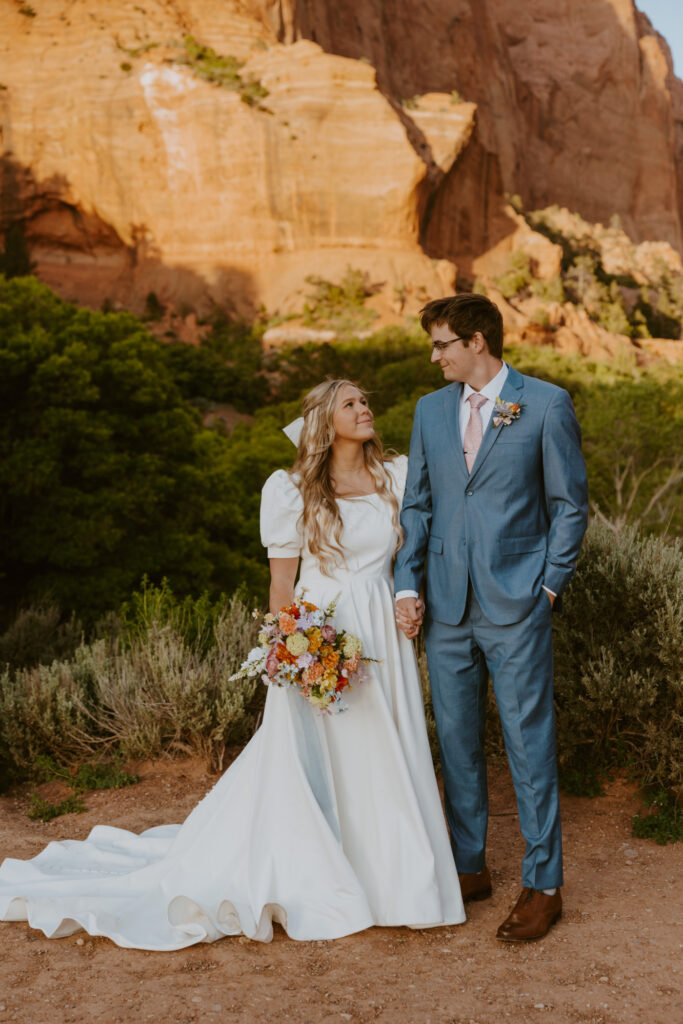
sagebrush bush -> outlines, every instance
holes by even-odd
[[[59,609],[53,604],[46,603],[21,609],[5,632],[0,635],[0,666],[7,664],[12,668],[22,668],[71,656],[82,640],[82,626],[73,614],[68,621],[62,621]]]
[[[0,758],[6,781],[30,776],[41,756],[48,755],[61,764],[73,764],[116,751],[127,757],[136,758],[183,752],[202,755],[211,768],[221,770],[227,746],[244,744],[254,729],[265,691],[258,680],[231,682],[230,678],[255,642],[256,622],[240,597],[236,595],[210,624],[210,637],[197,633],[192,641],[183,636],[177,620],[153,619],[142,629],[116,636],[81,645],[70,660],[14,671],[6,670],[0,679]]]
[[[564,599],[563,614],[554,617],[555,649],[555,689],[559,758],[564,779],[573,781],[574,787],[591,786],[606,767],[617,764],[628,766],[638,784],[680,796],[683,786],[683,551],[679,542],[641,535],[627,527],[616,534],[606,526],[594,521],[586,534],[575,579]]]

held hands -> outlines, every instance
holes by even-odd
[[[424,614],[424,602],[422,598],[404,597],[396,602],[396,621],[398,626],[409,640],[416,637],[421,626]]]

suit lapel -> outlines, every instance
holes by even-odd
[[[446,414],[455,450],[455,461],[461,472],[465,477],[469,476],[463,450],[463,443],[460,430],[460,409],[463,384],[454,383],[448,389],[446,395]]]
[[[503,426],[493,427],[493,413],[490,418],[474,463],[471,473],[468,478],[470,482],[474,480],[489,453],[503,429],[510,429]],[[521,396],[524,386],[524,380],[522,375],[511,367],[509,367],[508,375],[499,396],[504,401],[516,402],[521,405]]]

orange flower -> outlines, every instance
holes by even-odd
[[[293,634],[296,630],[296,619],[286,611],[282,610],[279,614],[279,625],[282,632],[287,636]]]
[[[276,656],[279,662],[293,664],[298,660],[287,648],[284,643],[278,643],[275,649]]]
[[[306,685],[313,685],[323,676],[323,667],[319,663],[315,663],[303,672],[303,680]]]
[[[321,651],[321,658],[322,664],[326,670],[332,670],[336,668],[339,661],[339,653],[330,649],[328,653],[323,654],[324,648]]]
[[[309,638],[309,651],[314,654],[319,650],[322,642],[322,637],[320,629],[318,627],[314,627],[306,631],[305,635]]]

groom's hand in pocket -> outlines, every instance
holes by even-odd
[[[422,598],[404,597],[396,602],[396,618],[397,624],[407,638],[411,639],[415,637],[419,631],[422,621],[424,613],[424,603]]]

